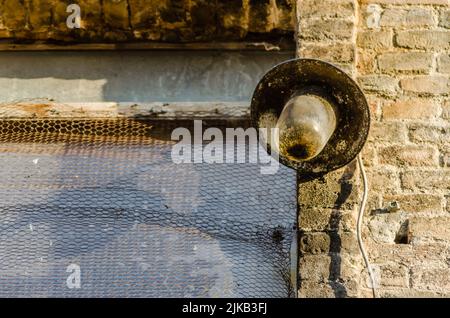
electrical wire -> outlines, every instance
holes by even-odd
[[[367,178],[362,160],[361,154],[358,154],[357,159],[359,168],[361,172],[363,182],[364,190],[362,199],[359,210],[357,224],[357,239],[360,251],[364,260],[369,276],[371,282],[371,286],[373,295],[373,298],[377,298],[376,290],[375,279],[374,273],[369,261],[362,239],[361,235],[362,229],[362,224],[363,218],[368,196],[368,185]]]

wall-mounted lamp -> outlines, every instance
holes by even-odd
[[[320,176],[345,165],[354,159],[361,150],[367,138],[370,122],[370,115],[368,105],[363,93],[356,83],[345,72],[330,64],[316,59],[294,59],[278,65],[265,74],[257,86],[253,95],[251,106],[251,115],[253,125],[258,128],[278,128],[273,136],[260,134],[260,140],[266,148],[277,152],[282,163],[299,171],[300,178],[309,179]]]
[[[279,128],[270,133],[262,133],[273,130],[261,130],[259,137],[261,143],[271,152],[276,152],[281,162],[297,170],[300,182],[319,177],[352,161],[360,152],[367,138],[370,124],[370,112],[365,96],[356,83],[345,72],[330,64],[316,59],[296,59],[279,64],[265,74],[257,86],[253,95],[251,106],[252,124],[258,128]],[[364,187],[364,192],[358,215],[357,228],[357,240],[372,283],[373,296],[376,298],[375,277],[363,244],[361,233],[362,221],[368,194],[368,185],[361,157],[358,155],[358,163],[361,170]]]

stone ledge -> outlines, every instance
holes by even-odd
[[[145,118],[168,119],[197,119],[208,118],[227,119],[232,118],[245,119],[249,118],[250,108],[248,103],[230,102],[189,102],[167,103],[158,102],[148,103],[123,103],[109,102],[87,103],[57,103],[46,100],[40,102],[16,103],[0,103],[0,118],[29,119],[39,119],[53,118],[57,119],[68,118],[72,119],[79,118]]]

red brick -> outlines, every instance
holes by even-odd
[[[412,269],[412,287],[417,289],[424,290],[443,291],[446,295],[450,290],[450,268],[426,268],[420,267]]]
[[[392,263],[380,265],[380,286],[397,287],[409,287],[409,271],[407,267],[403,265]]]
[[[446,10],[442,10],[440,14],[439,21],[439,26],[446,28],[450,28],[450,9]]]
[[[407,9],[405,8],[388,8],[383,11],[380,22],[380,26],[397,27],[408,27],[431,26],[434,24],[433,13],[432,9],[418,8]]]
[[[382,108],[382,113],[383,119],[429,119],[438,117],[440,113],[440,108],[437,102],[427,99],[420,99],[416,98],[416,99],[399,100],[391,102],[387,102]]]
[[[366,31],[358,33],[357,41],[357,45],[360,47],[373,49],[378,50],[386,50],[392,46],[392,42],[393,34],[392,29],[387,31]]]
[[[398,79],[387,75],[380,75],[364,75],[358,77],[358,81],[363,89],[365,91],[370,92],[374,92],[383,95],[391,95],[395,94],[398,88]]]
[[[414,49],[425,49],[428,51],[433,49],[437,49],[442,50],[450,47],[450,31],[419,30],[412,31],[407,31],[399,32],[396,37],[396,44],[401,47],[409,48]]]
[[[378,193],[391,193],[391,194],[399,192],[400,182],[399,177],[397,172],[393,169],[389,169],[385,168],[372,169],[367,173],[369,181],[369,188]],[[374,208],[379,208],[378,206]]]
[[[398,166],[438,166],[439,162],[438,151],[434,147],[428,146],[423,146],[409,145],[407,146],[397,145],[395,146],[391,146],[385,147],[380,149],[379,154],[379,162],[382,164],[388,164]]]
[[[353,37],[354,22],[342,19],[331,19],[327,20],[321,19],[306,19],[300,22],[300,27],[299,38],[307,40],[349,40]]]
[[[368,74],[375,73],[376,71],[377,66],[376,59],[376,52],[372,50],[363,49],[361,48],[357,48],[358,56],[357,62],[357,66],[359,74]]]
[[[397,52],[395,53],[385,53],[378,56],[378,60],[380,71],[388,73],[394,72],[415,73],[427,73],[431,70],[433,59],[433,54],[426,52]]]
[[[367,3],[388,4],[396,4],[401,5],[412,4],[423,5],[430,4],[443,5],[447,5],[449,4],[448,0],[360,0],[362,4],[363,3]]]
[[[448,76],[440,76],[436,75],[434,76],[418,76],[409,78],[405,78],[400,81],[400,86],[403,90],[417,93],[422,94],[426,94],[437,95],[450,93],[450,81]]]
[[[431,240],[450,241],[450,217],[446,216],[432,217],[433,218],[424,217],[411,217],[409,220],[409,225],[412,237],[413,243],[418,242],[425,242]]]
[[[441,143],[450,143],[450,125],[431,125],[419,124],[415,124],[410,126],[409,131],[409,139],[414,142],[425,142],[438,144]]]
[[[450,75],[450,54],[441,54],[438,59],[438,72],[443,73],[449,73]]]
[[[443,211],[442,197],[438,195],[424,194],[397,194],[395,195],[387,195],[383,196],[383,200],[385,203],[393,201],[398,201],[401,210],[410,213],[439,213]]]
[[[450,190],[450,170],[443,169],[423,170],[421,171],[416,169],[414,170],[409,170],[401,173],[400,177],[402,186],[403,187],[408,190],[432,190],[439,189],[442,191]]]
[[[405,125],[402,123],[377,122],[376,122],[373,122],[369,131],[369,141],[385,141],[390,142],[403,143],[406,141],[407,131]]]
[[[450,100],[447,100],[443,103],[442,108],[442,117],[445,119],[450,119]]]
[[[315,0],[302,0],[299,4],[300,17],[323,18],[347,18],[354,15],[355,8],[355,4],[353,0],[323,0],[319,1]],[[329,9],[332,8],[332,10]]]
[[[347,63],[353,62],[355,57],[355,48],[353,44],[349,43],[325,44],[319,44],[311,43],[309,44],[301,44],[299,52],[301,56],[306,57],[317,58],[332,62]]]

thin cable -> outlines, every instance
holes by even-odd
[[[375,284],[375,277],[366,252],[362,239],[361,235],[362,229],[362,224],[363,218],[368,196],[368,185],[367,178],[362,160],[361,154],[358,154],[357,159],[359,167],[362,177],[364,189],[363,196],[360,206],[358,215],[357,226],[357,237],[359,248],[363,258],[370,277],[371,285],[373,296],[373,298],[377,298]]]

